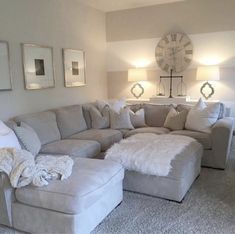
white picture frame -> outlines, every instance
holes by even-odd
[[[0,40],[0,91],[11,91],[12,89],[12,80],[10,66],[10,60],[9,49],[9,45],[7,41],[4,41]]]
[[[86,67],[85,53],[83,50],[67,49],[63,49],[64,70],[64,81],[65,87],[74,87],[85,86],[86,84],[86,71],[85,73]]]
[[[25,82],[25,89],[30,90],[53,88],[55,87],[54,71],[53,58],[53,48],[48,46],[44,46],[35,44],[22,44],[23,61],[23,65]]]

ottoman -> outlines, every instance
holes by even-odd
[[[201,159],[203,151],[201,144],[192,139],[191,143],[185,146],[181,153],[175,155],[174,159],[171,162],[171,169],[168,175],[161,176],[155,175],[151,175],[135,170],[131,170],[127,169],[125,172],[125,175],[123,183],[124,190],[141,193],[144,194],[181,202],[185,195],[196,178],[199,176],[201,168]],[[179,136],[175,136],[170,138],[174,142]],[[152,146],[157,150],[160,146],[157,144]],[[155,135],[159,138],[165,135]],[[166,143],[164,147],[169,147]],[[126,141],[124,145],[127,145]],[[119,163],[123,163],[120,160]],[[140,144],[140,142],[137,143]],[[145,155],[142,156],[145,157]]]
[[[86,234],[93,230],[122,200],[123,196],[123,190],[122,183],[124,175],[124,171],[121,165],[115,162],[93,159],[75,158],[72,175],[68,179],[61,181],[52,181],[48,186],[40,187],[28,186],[16,189],[15,194],[15,200],[12,204],[12,226],[16,229],[31,233],[65,233]]]

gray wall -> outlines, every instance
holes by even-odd
[[[143,83],[145,90],[144,99],[148,98],[157,94],[159,76],[164,74],[157,65],[155,61],[155,47],[162,36],[167,33],[173,31],[178,31],[187,33],[191,39],[194,46],[194,57],[191,66],[182,74],[187,85],[187,93],[192,99],[196,99],[200,97],[200,88],[203,82],[196,80],[196,68],[201,65],[215,65],[219,66],[221,75],[219,81],[213,84],[216,92],[212,99],[222,101],[232,108],[232,114],[235,118],[235,13],[234,15],[235,4],[235,0],[186,0],[188,1],[153,6],[108,13],[106,19],[107,47],[108,94],[109,98],[120,97],[134,98],[130,93],[130,89],[133,84],[127,82],[127,69],[135,67],[144,67],[148,70],[148,82]],[[178,83],[175,81],[174,90]],[[165,87],[168,88],[167,82]]]
[[[148,38],[157,38],[171,30],[182,31],[182,30],[188,34],[193,34],[213,32],[235,30],[235,13],[234,15],[235,4],[235,0],[185,0],[187,1],[152,6],[121,11],[111,12],[107,14],[107,41],[113,41],[130,40]]]
[[[0,119],[4,119],[20,114],[34,112],[61,106],[92,101],[98,98],[106,98],[107,92],[106,67],[105,55],[106,51],[105,14],[92,8],[86,7],[80,4],[75,0],[0,0],[0,40],[8,40],[10,47],[11,68],[13,81],[13,91],[9,92],[0,92]],[[33,43],[51,46],[54,48],[54,62],[55,70],[56,88],[43,90],[28,91],[24,90],[24,82],[22,65],[21,48],[20,43]],[[64,88],[64,83],[62,53],[62,48],[84,49],[86,53],[87,67],[86,73],[87,83],[86,87],[68,88]]]

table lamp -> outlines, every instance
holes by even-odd
[[[142,85],[139,83],[138,82],[142,81],[146,81],[147,79],[147,73],[145,69],[140,68],[137,68],[133,69],[129,69],[128,72],[128,81],[131,82],[137,82],[132,86],[131,91],[132,95],[137,99],[141,97],[144,93],[144,89]],[[138,90],[139,88],[139,92]]]
[[[213,86],[208,82],[211,81],[216,81],[220,79],[219,67],[215,66],[200,66],[202,67],[198,67],[197,71],[196,80],[206,81],[202,86],[200,90],[201,93],[205,99],[209,99],[214,93],[215,92]],[[205,89],[208,88],[210,89],[210,93],[208,94],[205,93]]]

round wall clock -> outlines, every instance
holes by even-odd
[[[155,54],[156,59],[157,63],[161,69],[167,72],[173,71],[174,72],[178,73],[184,71],[190,64],[192,60],[193,56],[193,47],[192,43],[190,39],[186,34],[180,33],[170,33],[166,35],[161,39],[156,47]]]

